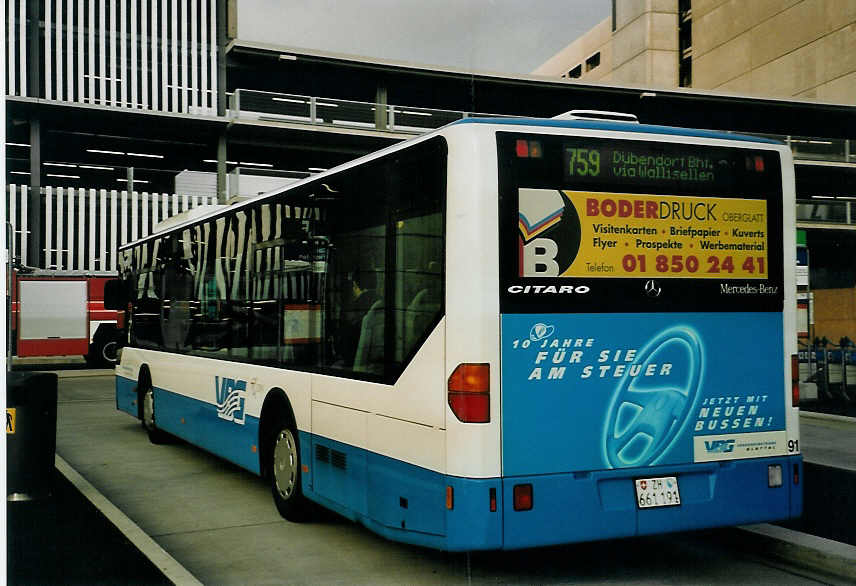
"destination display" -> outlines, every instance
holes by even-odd
[[[626,277],[767,279],[768,274],[767,201],[729,198],[584,192],[580,191],[520,188],[518,198],[518,222],[520,241],[520,277]]]
[[[657,186],[658,190],[669,189],[669,185],[681,186],[685,190],[702,190],[712,193],[718,186],[730,191],[737,184],[756,184],[766,176],[768,164],[767,154],[761,152],[671,144],[667,145],[626,141],[605,143],[594,139],[566,144],[562,147],[564,183],[586,184],[606,182],[639,186]]]

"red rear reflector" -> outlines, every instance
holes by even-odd
[[[454,506],[454,492],[452,486],[446,486],[446,507],[448,510],[452,510]]]
[[[479,364],[460,364],[449,377],[448,384],[448,403],[455,416],[461,421],[467,423],[486,423],[490,421],[490,376],[489,365],[485,363]]]
[[[489,504],[490,512],[497,512],[497,507],[496,488],[489,488]]]
[[[516,153],[517,157],[521,158],[525,158],[529,157],[529,153],[528,142],[525,140],[520,139],[516,141]]]
[[[799,360],[798,355],[795,354],[791,356],[791,365],[792,397],[792,407],[798,407],[800,398],[799,385]]]
[[[794,471],[793,476],[794,485],[798,485],[800,480],[799,465],[795,463],[794,467]]]
[[[531,484],[523,484],[521,485],[515,485],[513,489],[513,506],[515,511],[525,511],[533,509],[533,488]]]
[[[764,172],[765,167],[764,164],[764,160],[762,156],[755,156],[754,159],[754,163],[755,171],[760,172]]]

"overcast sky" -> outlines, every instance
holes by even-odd
[[[243,40],[422,64],[513,74],[529,73],[550,57],[610,14],[612,0],[242,0],[239,4],[238,39]]]

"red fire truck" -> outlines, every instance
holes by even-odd
[[[121,344],[121,331],[124,313],[104,308],[103,296],[105,283],[116,276],[108,273],[91,274],[78,271],[50,271],[36,270],[28,272],[13,270],[11,276],[11,335],[13,354],[19,357],[83,355],[91,366],[109,366],[116,362],[116,351]]]

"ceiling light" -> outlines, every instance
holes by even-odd
[[[309,172],[310,171],[319,172],[327,171],[329,169],[325,168],[313,167],[308,167]]]
[[[6,142],[5,144],[8,146],[24,147],[28,148],[31,146],[28,144],[24,143]]]
[[[80,179],[80,176],[76,175],[53,174],[52,174],[49,173],[45,175],[48,177],[63,178],[74,179]]]
[[[147,184],[150,182],[147,180],[134,179],[133,183],[138,184],[136,183],[143,184]],[[125,178],[117,178],[118,183],[119,182],[127,182],[129,181]]]
[[[280,60],[284,60],[295,61],[298,59],[297,56],[289,54],[280,54],[279,57]]]
[[[78,168],[84,169],[105,170],[109,171],[113,171],[114,167],[105,166],[91,165],[85,165],[81,164]]]
[[[301,104],[306,104],[306,101],[297,99],[283,98],[273,97],[272,100],[273,101],[285,102]]]
[[[152,158],[163,159],[164,157],[163,155],[149,154],[145,153],[141,153],[127,152],[126,155],[129,156]]]
[[[249,166],[263,167],[268,168],[272,168],[273,166],[274,165],[265,163],[245,162],[240,162],[240,165]]]
[[[125,155],[126,153],[118,151],[107,150],[97,149],[86,149],[86,152],[102,154]]]
[[[10,174],[25,175],[30,175],[30,172],[16,171],[10,171]]]
[[[218,161],[215,159],[206,159],[202,161],[208,163],[215,163],[215,165]],[[226,163],[229,164],[237,165],[238,163],[234,161],[228,161],[227,159]]]
[[[71,168],[75,168],[78,166],[75,164],[62,163],[52,162],[44,162],[43,165],[46,166],[64,167]]]

